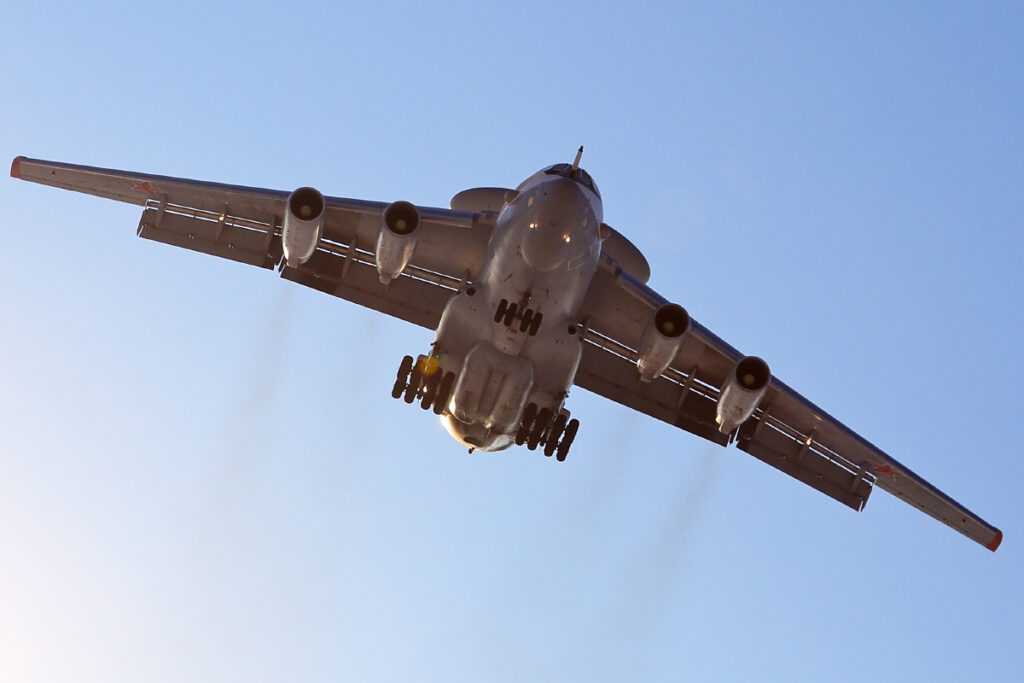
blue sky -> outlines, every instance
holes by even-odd
[[[568,405],[583,426],[564,465],[527,451],[466,455],[428,415],[389,398],[400,356],[425,350],[431,334],[250,268],[136,239],[137,208],[10,180],[0,182],[7,254],[0,278],[0,428],[0,664],[6,681],[422,680],[1017,680],[1024,667],[1019,638],[1024,629],[1020,423],[1024,185],[1024,13],[1018,3],[713,4],[461,4],[147,5],[38,2],[0,8],[0,152],[281,189],[310,184],[335,195],[442,206],[466,186],[509,185],[587,145],[583,163],[602,189],[607,220],[646,251],[654,287],[743,351],[763,356],[779,377],[1000,528],[1007,538],[994,555],[878,490],[859,515],[736,450],[719,448],[579,390]]]

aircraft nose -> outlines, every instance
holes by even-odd
[[[522,252],[524,260],[535,270],[545,272],[553,270],[565,262],[568,256],[568,246],[571,236],[567,228],[563,228],[553,223],[542,223],[536,222],[531,224],[522,242]]]
[[[588,204],[574,181],[551,183],[547,191],[549,195],[544,203],[545,209],[529,226],[521,244],[523,259],[535,270],[545,272],[553,270],[561,266],[569,258],[573,236],[579,237],[579,232],[585,218]]]

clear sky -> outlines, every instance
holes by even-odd
[[[443,206],[458,190],[479,185],[510,186],[586,144],[584,164],[603,191],[607,221],[646,251],[654,287],[741,350],[767,359],[776,375],[1003,530],[1006,540],[995,555],[879,490],[859,515],[734,448],[722,449],[577,389],[568,405],[583,426],[565,464],[522,449],[468,456],[429,415],[389,398],[399,359],[425,350],[433,335],[254,269],[135,238],[138,208],[7,179],[0,181],[5,259],[0,275],[0,677],[5,681],[226,681],[1021,680],[1024,630],[1021,426],[1024,238],[1024,12],[1020,3],[712,3],[542,3],[292,4],[9,2],[0,7],[0,153],[285,189],[311,183],[327,194]]]

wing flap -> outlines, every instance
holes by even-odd
[[[349,252],[318,249],[308,261],[297,268],[284,268],[281,277],[390,315],[429,329],[436,329],[447,301],[456,292],[452,288],[404,273],[386,286],[380,283],[370,255],[353,250]]]
[[[813,441],[797,441],[771,425],[766,425],[762,420],[749,420],[741,426],[737,435],[737,446],[766,463],[857,511],[862,510],[872,490],[874,478],[861,469],[840,460],[831,458],[814,446]]]
[[[259,224],[227,216],[222,220],[215,218],[202,218],[197,215],[190,216],[168,211],[165,205],[147,206],[141,217],[137,232],[139,237],[264,268],[273,268],[280,260],[282,253],[280,236],[273,223]]]
[[[649,383],[639,383],[635,363],[626,357],[613,353],[594,343],[591,336],[583,346],[582,359],[574,381],[576,385],[670,424],[724,446],[728,443],[728,436],[719,432],[715,420],[716,402],[697,389],[692,383],[688,386],[663,376]]]

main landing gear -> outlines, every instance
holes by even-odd
[[[544,454],[549,457],[555,453],[558,461],[565,461],[579,426],[579,421],[575,419],[569,420],[565,413],[560,412],[556,415],[548,408],[538,409],[537,405],[531,402],[525,407],[521,422],[514,439],[517,445],[525,444],[532,451],[543,445]]]
[[[405,402],[410,404],[419,399],[420,407],[425,410],[432,409],[435,414],[441,415],[448,406],[453,392],[456,376],[454,372],[444,372],[435,357],[421,355],[414,361],[413,356],[405,356],[400,365],[392,391],[393,399],[403,398]],[[560,411],[556,414],[549,408],[538,409],[537,403],[529,402],[525,408],[514,438],[515,445],[525,445],[532,451],[542,446],[545,456],[555,455],[558,461],[565,461],[579,427],[579,421],[568,417],[567,413]]]
[[[435,358],[431,356],[419,356],[415,363],[411,356],[405,356],[400,365],[391,395],[396,399],[403,397],[406,403],[412,403],[419,397],[421,409],[427,410],[432,408],[434,413],[440,415],[446,408],[450,400],[456,377],[453,372],[443,372]]]
[[[527,332],[531,336],[536,336],[543,318],[543,314],[532,309],[518,306],[515,302],[511,303],[506,299],[501,299],[495,311],[494,322],[501,323],[510,328],[517,324],[520,332]]]

